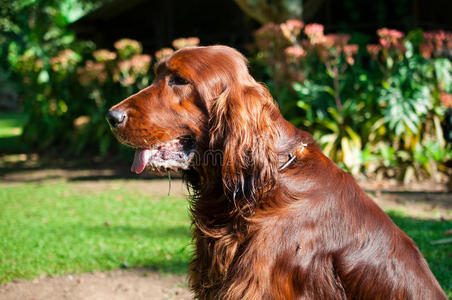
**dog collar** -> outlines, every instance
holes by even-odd
[[[286,163],[283,164],[279,169],[280,172],[286,168],[294,161],[297,156],[297,154],[301,154],[305,148],[305,147],[309,146],[305,143],[301,143],[293,152],[289,154],[289,158]]]

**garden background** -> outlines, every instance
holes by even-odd
[[[364,5],[358,1],[346,0],[341,5],[328,0],[282,1],[223,0],[216,3],[200,0],[189,3],[174,0],[162,5],[146,1],[29,0],[0,2],[0,245],[0,295],[23,295],[31,290],[21,278],[36,280],[36,284],[52,282],[47,276],[122,269],[152,280],[175,279],[155,285],[160,292],[156,297],[188,297],[183,278],[191,251],[190,227],[185,190],[178,179],[173,180],[172,190],[167,197],[168,182],[148,175],[134,177],[126,172],[134,154],[114,139],[103,116],[109,107],[150,84],[153,78],[153,64],[182,47],[220,43],[236,47],[248,57],[251,72],[255,78],[267,85],[285,117],[296,126],[312,133],[325,153],[342,168],[353,175],[400,227],[416,241],[448,296],[452,297],[452,246],[449,235],[452,228],[452,147],[452,23],[445,12],[451,4],[441,0],[426,4],[416,0],[380,1]],[[72,295],[83,284],[73,280]],[[47,286],[40,291],[54,297]]]

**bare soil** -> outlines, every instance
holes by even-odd
[[[89,300],[94,299],[122,300],[131,299],[192,299],[191,294],[187,288],[185,276],[175,275],[162,275],[155,271],[139,268],[128,270],[119,270],[86,274],[43,277],[29,281],[25,280],[15,280],[5,285],[0,285],[0,300],[19,300],[85,299]],[[62,168],[52,167],[48,168],[32,167],[15,168],[11,166],[0,168],[0,186],[13,186],[25,182],[48,183],[54,181],[66,181],[70,184],[82,187],[89,192],[110,188],[114,189],[126,184],[150,194],[159,195],[168,193],[168,179],[145,180],[148,176],[131,177],[129,174],[119,173],[117,168],[95,168],[91,165],[86,168]],[[401,186],[391,181],[371,182],[364,181],[359,183],[383,209],[390,209],[403,210],[409,215],[421,218],[438,219],[452,219],[452,194],[447,192],[445,185],[428,182],[419,183],[408,186]],[[182,196],[188,193],[180,179],[173,179],[171,183],[171,194],[175,196]]]
[[[20,280],[16,280],[0,287],[0,300],[45,300],[51,299],[66,300],[120,300],[129,299],[133,300],[150,299],[175,299],[179,300],[192,299],[191,293],[187,290],[185,276],[166,276],[150,271],[143,269],[135,269],[131,270],[118,270],[107,272],[100,272],[89,274],[70,275],[38,278],[31,281]]]

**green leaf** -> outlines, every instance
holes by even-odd
[[[335,93],[336,94],[334,89],[328,86],[326,87],[325,88],[326,92],[332,96],[335,97]]]
[[[44,84],[42,83],[48,83],[49,81],[49,73],[45,70],[43,70],[39,73],[38,78],[38,83]]]
[[[434,60],[434,64],[435,74],[436,77],[441,90],[445,90],[447,92],[452,92],[452,64],[449,59],[445,58],[439,58]]]
[[[339,113],[336,108],[332,107],[330,107],[327,109],[328,111],[332,116],[336,122],[339,122],[341,118],[340,117]]]
[[[349,135],[354,146],[360,149],[361,149],[361,138],[351,127],[347,126],[345,126],[345,130],[348,134]]]
[[[297,104],[298,107],[302,109],[307,111],[308,110],[312,107],[311,106],[302,100],[298,100],[296,104]]]

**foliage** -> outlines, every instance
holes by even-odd
[[[9,81],[17,83],[17,87],[24,101],[25,110],[29,116],[29,121],[25,128],[23,141],[33,147],[37,146],[39,150],[47,149],[50,144],[58,141],[67,143],[67,136],[72,133],[68,125],[71,115],[68,111],[72,106],[69,100],[79,103],[79,95],[76,81],[75,71],[76,67],[93,48],[92,43],[76,41],[73,33],[66,28],[69,23],[88,11],[105,2],[99,1],[84,0],[80,1],[70,0],[57,1],[53,0],[32,0],[26,1],[1,2],[0,17],[0,70]]]
[[[363,173],[367,175],[380,177],[387,176],[409,181],[431,176],[439,180],[441,170],[446,170],[442,163],[452,157],[452,150],[446,145],[441,127],[444,111],[452,96],[452,65],[450,60],[452,52],[452,34],[441,31],[423,33],[419,30],[413,31],[406,36],[400,31],[383,28],[377,31],[378,44],[370,44],[363,47],[349,43],[351,36],[343,34],[324,34],[322,24],[304,24],[296,20],[290,20],[280,25],[268,24],[256,31],[257,63],[264,67],[270,79],[267,83],[278,101],[282,112],[292,123],[313,133],[327,155],[353,174]]]
[[[382,29],[378,31],[378,44],[358,45],[350,42],[350,36],[342,34],[324,34],[322,25],[290,20],[280,25],[267,24],[256,33],[257,56],[255,60],[261,64],[269,76],[268,85],[279,101],[282,112],[291,122],[312,132],[328,155],[351,172],[393,177],[407,181],[428,176],[438,179],[444,161],[451,158],[451,149],[446,147],[441,126],[445,107],[452,105],[452,34],[441,31],[430,32],[412,31],[406,36],[396,30]],[[152,78],[150,70],[152,62],[151,57],[142,53],[142,45],[137,41],[122,39],[114,44],[114,50],[96,49],[92,43],[75,40],[73,33],[65,29],[69,21],[98,4],[88,0],[79,3],[75,1],[34,0],[26,2],[17,2],[1,11],[0,58],[0,71],[6,70],[7,76],[22,84],[21,92],[28,119],[22,138],[28,148],[40,151],[58,150],[62,154],[78,155],[87,151],[103,155],[123,149],[112,138],[103,115],[110,106],[149,84]],[[173,41],[174,50],[199,44],[198,38],[184,38]],[[173,48],[164,48],[155,53],[155,62],[172,53]]]
[[[123,39],[115,43],[115,51],[100,49],[92,52],[93,46],[87,46],[78,50],[68,49],[61,50],[54,56],[46,60],[38,57],[33,53],[27,52],[19,58],[14,67],[15,72],[22,75],[24,82],[29,88],[26,94],[25,110],[29,115],[29,120],[24,129],[23,138],[26,143],[41,151],[48,149],[50,145],[54,147],[64,145],[64,150],[69,154],[79,155],[82,151],[92,150],[103,155],[107,153],[113,139],[104,118],[105,112],[114,104],[131,94],[147,86],[150,82],[151,77],[149,73],[151,61],[151,56],[141,54],[142,48],[139,42],[127,39]]]
[[[270,2],[265,0],[234,0],[239,7],[248,15],[262,24],[270,22],[280,22],[292,18],[301,18],[304,4],[300,1],[296,0],[278,0]],[[307,0],[311,5],[315,2],[323,3],[325,0]],[[316,5],[317,7],[321,5]]]
[[[271,1],[265,0],[234,0],[239,7],[249,16],[262,24],[265,24],[271,22],[281,22],[292,18],[308,20],[313,19],[325,4],[326,0],[306,0],[302,1],[296,0],[275,0]],[[348,8],[354,9],[349,4]]]
[[[44,0],[10,1],[0,0],[0,71],[10,76],[11,67],[16,64],[20,56],[26,53],[35,55],[40,58],[49,57],[54,55],[63,48],[76,47],[74,34],[65,27],[71,22],[75,20],[84,13],[95,8],[108,0],[95,1],[91,0],[64,0],[60,1],[54,0]]]
[[[96,50],[93,44],[85,42],[73,42],[70,47],[65,47],[48,58],[49,52],[41,56],[36,51],[28,50],[21,55],[13,65],[14,72],[21,76],[25,87],[24,96],[26,100],[24,106],[29,118],[23,133],[23,141],[33,149],[40,151],[46,151],[52,149],[62,150],[61,154],[79,155],[87,151],[103,156],[109,153],[115,153],[118,148],[127,151],[116,142],[108,127],[104,117],[106,111],[114,104],[149,85],[152,79],[151,68],[152,59],[150,55],[142,54],[142,46],[140,42],[129,39],[122,39],[114,43],[114,52],[104,48]],[[173,44],[176,49],[199,44],[199,38],[181,38],[174,41]],[[158,59],[171,54],[174,50],[167,48],[156,53]]]

